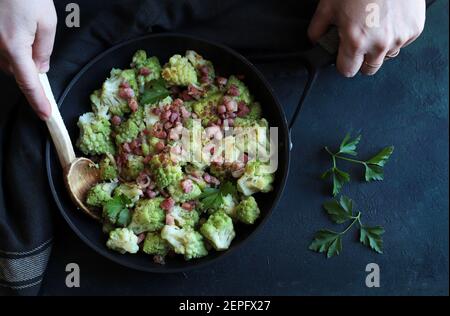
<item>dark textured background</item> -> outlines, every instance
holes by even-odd
[[[332,68],[323,72],[307,101],[294,130],[293,158],[289,183],[281,202],[268,223],[255,239],[219,263],[184,274],[163,275],[147,274],[125,269],[99,256],[79,240],[60,217],[56,217],[56,233],[53,252],[41,291],[43,295],[107,294],[176,295],[425,295],[448,294],[448,213],[448,144],[448,1],[438,1],[429,11],[425,32],[418,41],[402,51],[399,57],[387,64],[379,74],[372,78],[359,76],[351,80],[342,79]],[[366,184],[355,180],[343,192],[352,197],[363,214],[366,223],[384,225],[385,230],[385,255],[378,255],[366,249],[356,241],[357,235],[352,233],[345,237],[343,254],[328,261],[321,255],[308,251],[307,247],[315,231],[323,227],[333,228],[321,209],[322,202],[328,198],[329,187],[317,178],[328,166],[327,155],[322,151],[323,146],[337,144],[348,129],[361,130],[363,137],[359,150],[362,157],[367,157],[386,145],[396,145],[395,153],[386,167],[385,182]],[[296,65],[259,65],[289,112],[296,103],[305,78],[304,71]],[[79,263],[81,270],[81,289],[69,289],[65,287],[65,265],[71,262]],[[365,265],[371,262],[379,263],[381,270],[381,289],[369,289],[365,287]],[[355,179],[362,177],[361,169],[349,166]]]

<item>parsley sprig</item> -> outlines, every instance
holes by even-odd
[[[337,159],[344,160],[349,162],[363,165],[365,168],[365,181],[369,182],[377,180],[380,181],[384,179],[384,171],[383,169],[385,165],[394,151],[394,146],[389,146],[384,148],[373,157],[367,160],[360,160],[348,157],[349,156],[357,156],[357,147],[361,139],[361,134],[353,138],[350,133],[347,133],[340,145],[338,152],[334,153],[326,146],[325,149],[332,158],[332,167],[322,174],[321,178],[324,179],[331,177],[332,178],[333,188],[332,193],[334,197],[339,194],[344,184],[350,182],[350,174],[342,170],[337,167]]]
[[[362,213],[359,211],[354,213],[353,206],[353,201],[349,198],[345,196],[341,196],[340,200],[333,199],[324,203],[323,206],[329,217],[332,221],[338,224],[342,224],[351,221],[351,223],[344,230],[340,232],[324,229],[320,230],[316,233],[312,242],[309,247],[309,249],[320,253],[326,253],[328,258],[338,255],[342,252],[342,237],[353,227],[357,224],[359,231],[359,241],[365,246],[370,248],[378,253],[383,253],[383,241],[382,236],[384,233],[384,228],[380,226],[369,227],[364,225],[361,220]]]
[[[222,205],[224,201],[224,197],[229,194],[236,195],[236,188],[234,184],[230,182],[226,182],[219,187],[221,188],[206,188],[199,197],[200,200],[203,206],[208,209],[217,209]]]

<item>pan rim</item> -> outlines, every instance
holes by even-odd
[[[287,138],[285,141],[284,152],[286,159],[284,162],[285,168],[276,194],[272,206],[258,224],[241,243],[215,257],[205,261],[192,264],[186,267],[168,268],[155,268],[151,266],[145,267],[129,262],[123,262],[110,255],[102,248],[98,247],[86,237],[67,215],[67,211],[60,199],[52,177],[51,154],[52,142],[48,135],[45,147],[45,161],[48,181],[53,198],[61,214],[69,226],[83,242],[98,254],[115,263],[121,266],[144,272],[165,274],[170,273],[180,273],[204,267],[228,256],[233,253],[257,235],[266,224],[268,220],[279,203],[287,183],[290,166],[290,152],[289,148],[290,140],[290,135],[286,115],[272,87],[268,82],[260,71],[249,61],[244,56],[233,49],[221,44],[194,36],[177,33],[159,33],[157,34],[149,34],[141,36],[118,43],[105,50],[95,57],[84,66],[77,73],[70,81],[57,101],[58,108],[62,107],[65,99],[73,87],[84,74],[89,69],[96,63],[109,54],[114,51],[130,44],[152,38],[164,37],[181,38],[189,39],[207,44],[207,45],[214,46],[234,56],[249,67],[257,76],[269,93],[281,115],[282,127]]]

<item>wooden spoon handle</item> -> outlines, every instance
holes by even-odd
[[[71,140],[66,127],[60,113],[50,86],[48,78],[46,74],[40,74],[39,78],[47,98],[49,100],[51,107],[51,115],[46,122],[47,126],[55,147],[63,170],[67,170],[70,165],[76,158]]]

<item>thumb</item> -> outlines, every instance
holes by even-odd
[[[308,36],[313,43],[316,43],[327,31],[332,23],[333,17],[331,10],[323,8],[319,5],[310,23],[308,30]]]
[[[31,47],[28,53],[12,57],[12,68],[17,84],[36,113],[43,121],[49,118],[51,114],[51,106],[44,92],[39,80],[38,71],[31,55]]]

